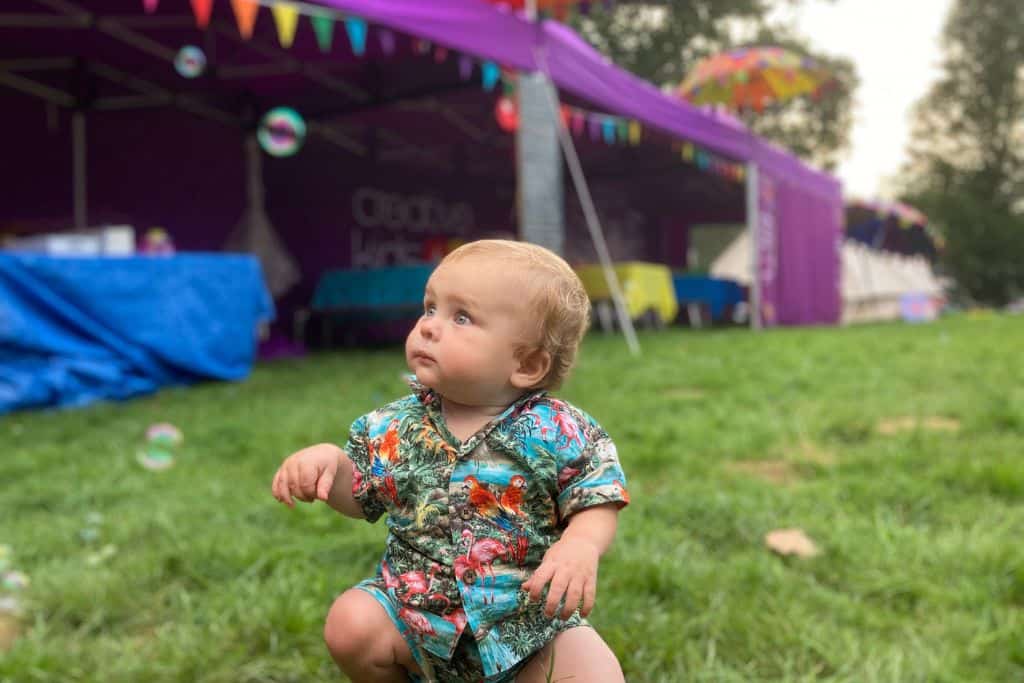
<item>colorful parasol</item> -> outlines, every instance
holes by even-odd
[[[696,105],[721,104],[735,110],[746,109],[762,111],[765,107],[803,95],[817,96],[834,80],[830,71],[809,58],[777,46],[758,46],[727,51],[700,61],[679,87],[678,92],[681,97]]]

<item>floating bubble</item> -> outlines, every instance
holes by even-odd
[[[198,47],[191,45],[184,45],[177,53],[174,63],[175,69],[180,76],[190,79],[200,76],[204,71],[206,67],[207,61],[205,53]]]
[[[172,446],[180,444],[183,440],[183,436],[180,430],[172,424],[168,423],[155,423],[148,428],[145,435],[148,442],[153,442]]]
[[[145,468],[152,471],[160,471],[168,469],[174,465],[174,455],[167,450],[165,450],[158,445],[152,445],[146,450],[137,452],[136,456],[137,462]]]
[[[28,587],[30,582],[28,576],[19,571],[9,571],[4,573],[0,579],[0,585],[4,589],[10,591],[17,591]]]
[[[277,107],[267,112],[262,119],[257,132],[257,139],[262,149],[271,156],[280,157],[285,157],[293,155],[302,147],[306,134],[306,124],[300,114],[293,109],[286,107]]]

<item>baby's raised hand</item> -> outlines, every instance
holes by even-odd
[[[272,492],[275,498],[290,507],[294,507],[294,497],[307,503],[318,499],[327,500],[339,468],[340,460],[343,451],[333,444],[317,444],[294,453],[284,460],[274,476],[272,484]]]
[[[549,617],[553,618],[564,595],[565,600],[559,616],[563,619],[569,618],[578,607],[582,616],[587,616],[591,611],[595,601],[597,582],[597,570],[600,554],[597,547],[586,541],[562,537],[548,549],[541,564],[530,578],[522,584],[522,588],[529,591],[531,601],[539,600],[546,585],[550,583],[544,612]]]

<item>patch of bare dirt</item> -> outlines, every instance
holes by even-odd
[[[0,614],[0,652],[4,652],[10,649],[14,642],[20,634],[21,630],[19,621],[13,615],[5,614]]]
[[[800,479],[791,462],[781,460],[746,460],[726,463],[726,468],[731,471],[754,477],[775,485],[786,486],[796,483]]]
[[[809,440],[802,440],[797,446],[792,449],[791,454],[798,460],[818,465],[829,466],[834,465],[838,462],[838,458],[834,452],[823,448],[819,445]]]
[[[688,387],[672,387],[661,391],[661,397],[680,400],[703,400],[706,396],[705,392],[699,389]]]
[[[953,418],[938,416],[928,416],[920,418],[909,416],[901,416],[899,417],[886,418],[879,421],[876,428],[879,433],[885,435],[892,435],[921,429],[929,431],[939,431],[951,433],[958,432],[961,425],[960,421]]]

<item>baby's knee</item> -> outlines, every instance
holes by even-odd
[[[374,636],[374,627],[375,619],[373,598],[360,591],[350,590],[341,595],[332,605],[325,620],[323,637],[331,655],[339,664],[359,662],[375,658],[378,641]]]

